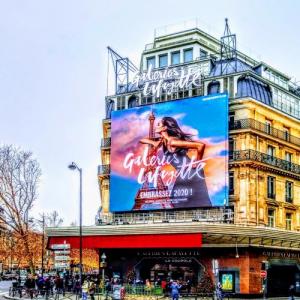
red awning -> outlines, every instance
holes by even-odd
[[[188,233],[186,234],[153,234],[131,235],[114,235],[109,236],[105,235],[101,236],[83,236],[82,238],[83,248],[90,248],[94,249],[98,248],[103,249],[134,248],[197,248],[201,247],[202,243],[202,233]],[[62,244],[66,243],[71,245],[71,248],[79,248],[79,236],[60,236],[58,237],[49,237],[48,242],[48,248],[51,249],[51,246],[55,244]]]

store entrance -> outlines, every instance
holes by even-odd
[[[170,258],[167,259],[163,258],[158,258],[154,259],[146,259],[141,262],[138,267],[138,271],[140,279],[144,282],[148,279],[153,283],[155,283],[163,281],[178,280],[184,285],[188,282],[193,286],[196,286],[199,281],[199,277],[201,276],[202,268],[203,268],[198,261],[192,258],[186,258],[182,259]]]
[[[299,285],[300,271],[296,263],[291,265],[271,265],[268,270],[267,277],[267,286],[268,296],[287,296],[288,294],[289,288],[292,284],[297,290]],[[296,290],[296,292],[300,292],[300,291]]]

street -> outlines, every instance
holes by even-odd
[[[11,287],[12,281],[10,280],[6,280],[4,281],[0,281],[0,298],[1,300],[4,299],[2,296],[9,291],[10,285]]]

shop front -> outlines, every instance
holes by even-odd
[[[287,296],[289,287],[294,284],[297,293],[300,293],[300,251],[293,239],[298,238],[293,235],[282,236],[269,229],[240,227],[229,224],[202,224],[196,222],[187,224],[181,223],[177,224],[127,225],[118,226],[114,225],[87,227],[83,229],[83,249],[97,249],[100,258],[105,252],[106,261],[105,276],[110,278],[117,274],[122,279],[124,283],[145,285],[146,282],[150,282],[152,286],[173,280],[178,280],[182,283],[184,292],[202,293],[210,292],[219,281],[225,292],[241,295],[262,295],[263,291],[269,296]],[[73,248],[79,248],[78,228],[56,228],[48,231],[48,248],[52,249],[53,245],[67,243]],[[289,248],[284,244],[290,237]],[[249,239],[250,235],[254,236]]]

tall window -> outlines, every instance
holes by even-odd
[[[291,170],[292,164],[292,153],[286,152],[285,155],[285,159],[287,163],[287,170]]]
[[[235,129],[234,127],[235,123],[234,125],[235,117],[235,112],[233,111],[234,112],[229,112],[229,128],[231,129]]]
[[[121,96],[123,97],[117,97],[117,110],[120,110],[125,109],[126,104],[125,97],[126,96]]]
[[[287,128],[285,128],[283,129],[284,133],[284,138],[287,142],[288,141],[290,140],[290,136],[289,129]]]
[[[267,179],[267,197],[271,199],[275,199],[276,197],[276,188],[275,184],[276,182],[276,178],[272,176],[268,176]]]
[[[193,61],[193,49],[191,48],[192,49],[188,49],[184,50],[184,62],[187,63],[185,62],[189,62]]]
[[[290,213],[286,213],[286,230],[292,230],[292,214]]]
[[[275,155],[275,147],[268,145],[267,149],[267,153],[269,156],[274,157]]]
[[[285,198],[286,202],[291,203],[293,202],[293,182],[289,181],[286,181],[285,186]]]
[[[231,138],[230,137],[228,145],[229,149],[229,159],[233,159],[235,148],[235,140]]]
[[[268,226],[271,227],[275,227],[275,211],[272,209],[268,209]]]
[[[168,63],[168,54],[162,54],[164,55],[159,55],[159,66],[160,68],[167,67]]]
[[[234,172],[229,172],[229,194],[232,195],[234,194]]]
[[[152,68],[155,68],[155,56],[151,57],[148,57],[147,60],[147,69],[151,68],[149,67],[152,66]]]
[[[266,123],[266,130],[267,134],[271,134],[272,129],[272,125],[271,121],[267,120],[266,119],[265,125]]]
[[[180,51],[175,51],[177,52],[172,52],[171,55],[171,64],[174,65],[179,64],[180,62]]]
[[[202,49],[200,49],[200,60],[203,59],[207,58],[207,53],[208,55],[207,51],[206,51]]]

